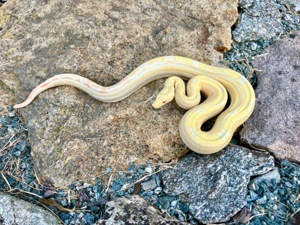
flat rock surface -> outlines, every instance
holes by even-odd
[[[38,206],[11,196],[0,192],[0,224],[7,225],[28,225],[32,224],[47,225],[62,225],[62,223],[53,215],[47,211],[42,208]]]
[[[181,222],[173,218],[169,217],[165,214],[163,214],[158,210],[153,207],[148,205],[146,201],[140,197],[135,195],[128,199],[123,197],[107,203],[105,212],[103,216],[99,221],[94,224],[97,225],[113,225],[117,224],[122,225],[128,224],[133,225],[138,225],[142,224],[149,225],[183,225],[188,223]]]
[[[39,2],[27,0],[10,0],[0,8],[0,22],[1,26],[0,41],[0,106],[6,106],[15,102],[11,95],[15,94],[18,103],[24,100],[35,86],[54,75],[67,72],[81,75],[105,86],[113,85],[122,79],[140,64],[156,57],[166,55],[180,55],[215,65],[222,57],[222,53],[231,47],[231,28],[237,17],[237,0],[197,1],[130,0],[122,1],[89,1],[77,0],[66,3],[62,0],[58,0]],[[42,94],[29,106],[20,110],[27,123],[35,169],[41,180],[49,180],[58,185],[66,185],[77,179],[82,180],[99,174],[108,167],[119,170],[127,166],[128,162],[143,163],[153,161],[168,161],[186,153],[187,149],[179,137],[178,124],[183,114],[173,103],[160,110],[152,110],[151,103],[164,82],[158,81],[146,86],[122,102],[112,104],[99,102],[73,87],[60,87],[49,90]]]
[[[300,115],[299,111],[300,107],[300,53],[300,31],[293,33],[278,41],[264,51],[262,55],[255,58],[253,62],[254,67],[258,72],[258,85],[256,89],[256,93],[257,101],[255,109],[251,117],[245,124],[246,129],[242,131],[241,136],[242,140],[254,146],[266,149],[273,153],[277,159],[291,159],[289,160],[300,162]]]
[[[270,170],[274,167],[274,159],[269,153],[253,151],[239,146],[230,146],[213,155],[208,155],[190,154],[177,164],[176,168],[162,173],[162,179],[165,186],[164,191],[170,195],[180,195],[183,200],[189,204],[189,209],[193,216],[201,222],[205,224],[212,223],[224,222],[228,220],[246,205],[247,186],[251,176],[263,174]]]

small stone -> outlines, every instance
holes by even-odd
[[[152,191],[146,191],[147,195],[149,196],[153,196],[154,192]]]
[[[144,182],[141,183],[141,185],[142,189],[146,191],[150,190],[154,190],[157,186],[155,179],[151,179],[151,180]]]
[[[96,193],[98,192],[98,186],[93,186],[93,192]]]
[[[145,172],[150,174],[151,173],[153,172],[152,166],[151,168],[150,166],[145,168]]]
[[[255,51],[257,48],[257,44],[254,42],[252,42],[251,45],[251,50]]]
[[[169,196],[163,196],[165,197],[160,197],[157,202],[157,206],[161,209],[163,210],[167,210],[170,206],[171,202],[175,199],[175,197]]]
[[[188,205],[182,202],[179,202],[178,209],[184,213],[186,213],[190,210],[189,209]]]
[[[264,174],[253,179],[249,184],[249,186],[254,185],[254,186],[259,184],[264,181],[265,183],[269,183],[273,186],[272,182],[270,181],[274,180],[277,184],[280,183],[281,177],[280,175],[277,167],[275,167],[275,168],[267,173]]]
[[[177,208],[176,207],[178,202],[179,201],[175,200],[171,202],[171,207]]]
[[[0,112],[4,110],[4,108],[2,107],[0,107]]]
[[[184,215],[180,213],[179,215],[178,213],[178,220],[182,222],[184,222],[186,220]]]
[[[254,201],[258,199],[258,194],[251,190],[250,189],[250,194],[252,201]]]
[[[285,186],[291,188],[294,186],[289,182],[285,182]]]
[[[65,199],[64,199],[60,201],[61,205],[63,206],[67,206],[68,205],[68,201]]]
[[[84,183],[83,186],[83,188],[88,188],[92,186],[92,185],[88,183]]]
[[[107,174],[108,173],[112,172],[112,168],[107,167],[106,170]]]
[[[13,112],[9,112],[8,116],[10,117],[14,117],[15,115],[15,113]]]
[[[77,216],[79,218],[80,218],[84,217],[84,213],[80,212]]]
[[[20,157],[21,153],[21,151],[17,151],[13,153],[15,154],[14,155],[18,157]]]
[[[72,190],[76,189],[75,188],[75,185],[74,184],[70,184],[69,186],[68,184],[68,188]]]
[[[69,214],[67,213],[63,213],[60,215],[60,219],[65,220],[69,219]]]
[[[266,204],[267,200],[267,198],[268,197],[264,196],[263,197],[256,200],[256,203],[261,205]]]
[[[281,189],[283,188],[279,189],[278,193],[280,194],[278,195],[284,196],[286,193],[285,189]]]
[[[91,206],[90,209],[92,212],[97,213],[100,209],[100,207],[96,206]]]
[[[155,194],[158,195],[162,192],[162,187],[157,187],[154,191]]]
[[[248,185],[248,189],[251,190],[256,191],[257,189],[257,187],[255,183],[254,182],[250,182]]]
[[[94,222],[95,217],[91,214],[90,213],[86,213],[88,214],[85,214],[83,218],[87,223],[88,224],[93,224]]]
[[[250,210],[247,208],[245,207],[240,211],[233,217],[233,221],[236,223],[248,223],[250,220],[252,216],[252,214]]]
[[[7,109],[9,111],[13,111],[14,110],[13,106],[8,106]]]

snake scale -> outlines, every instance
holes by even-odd
[[[188,110],[180,121],[179,129],[181,137],[186,146],[197,153],[206,154],[211,154],[222,150],[230,141],[236,129],[249,118],[254,109],[255,101],[255,96],[253,88],[246,78],[234,71],[226,68],[220,68],[204,64],[188,58],[177,56],[163,56],[146,62],[138,67],[122,80],[116,84],[108,87],[101,86],[86,78],[73,74],[61,74],[53,76],[37,86],[23,103],[14,105],[15,110],[26,106],[32,102],[38,94],[52,87],[63,85],[69,85],[80,89],[96,99],[105,102],[117,102],[127,97],[137,90],[150,82],[161,78],[168,77],[164,88],[158,95],[152,107],[158,108],[171,101],[174,97],[179,106]],[[219,114],[214,125],[210,131],[201,131],[202,123]],[[227,101],[227,92],[230,97],[230,105],[220,114],[224,107]],[[207,98],[204,102],[199,104],[201,98],[200,91]],[[185,85],[182,79],[190,79],[185,90]]]

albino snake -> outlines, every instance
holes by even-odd
[[[183,141],[190,149],[198,153],[205,154],[209,154],[217,152],[223,149],[230,141],[234,132],[241,124],[247,120],[253,111],[255,103],[255,95],[252,87],[248,80],[238,73],[229,69],[210,66],[187,58],[176,56],[166,56],[154,59],[147,62],[138,67],[117,84],[107,87],[100,86],[92,81],[78,75],[72,74],[62,74],[53,76],[37,86],[23,103],[14,105],[15,109],[24,107],[31,103],[38,94],[50,88],[61,85],[68,85],[73,86],[82,90],[94,98],[104,102],[114,102],[122,100],[151,81],[166,77],[172,77],[166,80],[165,88],[159,94],[153,105],[156,109],[170,101],[176,96],[176,100],[179,105],[186,109],[190,109],[183,117],[180,123],[180,134]],[[200,129],[203,123],[217,114],[225,107],[228,91],[230,98],[230,104],[228,108],[218,116],[213,128],[209,131],[205,132]],[[189,81],[187,91],[187,96],[185,96],[185,86],[183,82],[180,78],[170,76],[178,76],[185,79],[194,78]],[[204,102],[199,105],[200,99],[200,90],[207,98]]]

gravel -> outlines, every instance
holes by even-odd
[[[27,132],[24,124],[18,115],[9,114],[0,118],[0,145],[3,146],[0,156],[0,167],[1,171],[0,182],[0,189],[11,193],[18,194],[18,197],[36,203],[42,198],[51,202],[43,202],[66,224],[93,224],[101,217],[104,211],[105,204],[112,199],[123,196],[129,196],[133,194],[138,194],[150,203],[169,215],[174,216],[181,221],[185,221],[191,224],[201,224],[190,214],[188,205],[178,196],[170,196],[163,193],[164,188],[158,171],[171,166],[160,165],[162,166],[148,164],[143,166],[138,166],[130,162],[127,172],[119,172],[114,180],[110,183],[109,188],[105,186],[100,179],[96,179],[94,185],[86,182],[78,182],[69,185],[67,189],[58,189],[53,187],[48,183],[40,183],[36,178],[30,153],[30,145],[27,141]],[[278,162],[277,169],[262,177],[254,178],[248,185],[247,205],[246,207],[250,212],[246,220],[251,225],[259,225],[264,224],[273,225],[286,224],[290,217],[298,211],[300,211],[299,192],[300,188],[300,165],[285,160]],[[111,169],[107,167],[107,174],[114,174]],[[53,206],[53,202],[59,203],[60,209]],[[73,212],[67,212],[66,210],[72,211],[75,206],[77,210]]]

